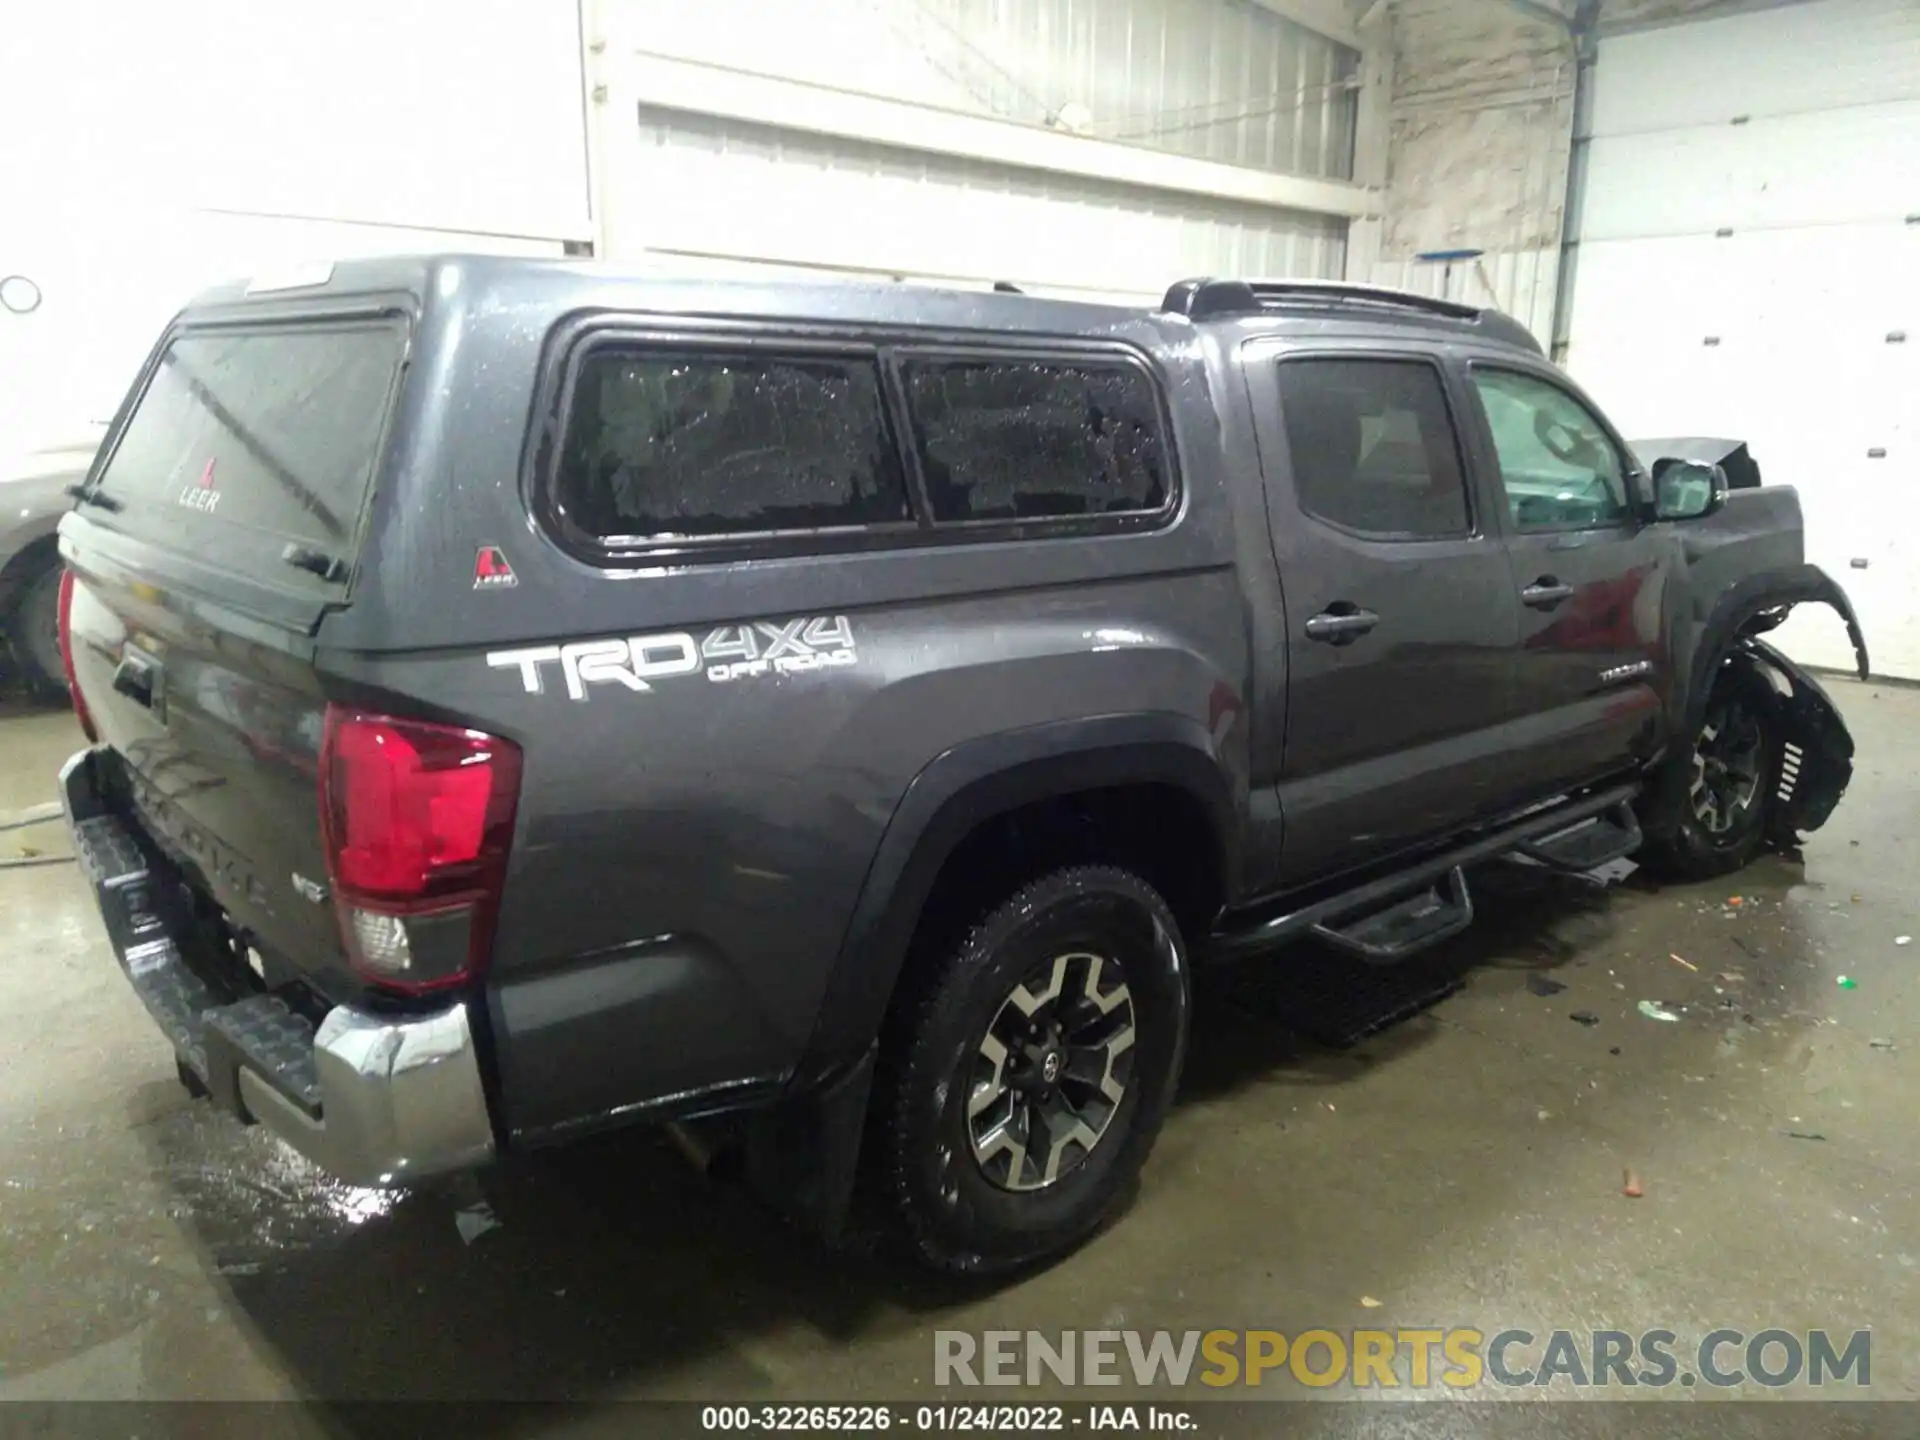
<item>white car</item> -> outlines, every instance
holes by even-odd
[[[58,639],[58,599],[61,568],[55,531],[60,518],[73,504],[69,489],[82,481],[105,432],[105,426],[93,425],[7,460],[0,468],[0,631],[12,652],[15,664],[31,687],[44,692],[64,692],[65,681]]]

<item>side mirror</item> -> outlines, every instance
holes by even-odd
[[[1712,515],[1724,506],[1729,490],[1728,478],[1721,466],[1669,457],[1656,460],[1650,469],[1655,492],[1655,513],[1658,520],[1693,520]]]

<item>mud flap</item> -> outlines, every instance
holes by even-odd
[[[871,1045],[861,1058],[835,1078],[807,1094],[792,1096],[752,1118],[745,1139],[745,1182],[758,1200],[824,1241],[838,1241],[845,1227],[853,1195],[877,1049]]]

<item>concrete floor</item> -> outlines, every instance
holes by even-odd
[[[1861,751],[1852,793],[1800,861],[1768,856],[1734,882],[1659,892],[1631,883],[1599,896],[1564,883],[1502,887],[1442,963],[1468,973],[1463,990],[1345,1053],[1294,1038],[1238,983],[1205,989],[1186,1088],[1130,1209],[1107,1234],[1053,1269],[1001,1290],[953,1288],[868,1258],[824,1255],[770,1224],[743,1197],[700,1179],[657,1137],[617,1138],[488,1180],[498,1228],[464,1241],[454,1215],[477,1191],[386,1195],[330,1184],[273,1142],[187,1100],[166,1049],[116,970],[72,864],[0,872],[0,1400],[242,1398],[915,1399],[932,1387],[932,1330],[1470,1325],[1498,1328],[1874,1328],[1873,1391],[1881,1399],[1920,1395],[1919,1145],[1920,989],[1898,935],[1919,931],[1920,692],[1835,682]],[[0,814],[51,799],[53,769],[80,739],[65,714],[12,712],[0,721]],[[0,855],[65,847],[59,826],[0,834]],[[1641,998],[1687,1007],[1677,1025],[1641,1017]],[[1549,998],[1527,988],[1537,971],[1568,986]],[[500,1412],[497,1428],[541,1429],[537,1417]],[[1622,1196],[1623,1168],[1641,1176],[1645,1198]]]

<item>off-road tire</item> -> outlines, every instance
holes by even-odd
[[[1019,889],[980,915],[959,941],[922,960],[888,1025],[876,1085],[874,1112],[882,1196],[922,1261],[952,1272],[983,1274],[1022,1268],[1063,1253],[1097,1230],[1124,1197],[1151,1150],[1176,1088],[1184,1057],[1190,1006],[1188,959],[1178,926],[1163,897],[1136,875],[1107,865],[1058,870]],[[1099,977],[1112,999],[1120,982],[1127,988],[1134,1036],[1123,1098],[1113,1104],[1093,1145],[1064,1150],[1063,1173],[1034,1189],[1008,1189],[1008,1175],[996,1183],[977,1154],[969,1109],[989,1028],[1002,1023],[1015,988],[1067,957],[1078,967],[1089,954],[1103,959]]]
[[[1679,769],[1671,781],[1677,788],[1677,823],[1661,833],[1650,832],[1637,857],[1657,878],[1679,881],[1699,881],[1726,875],[1742,869],[1766,842],[1777,793],[1783,745],[1778,694],[1762,674],[1752,666],[1736,660],[1720,669],[1707,705],[1701,731],[1693,737],[1687,753],[1675,761]],[[1724,730],[1729,714],[1747,715],[1759,729],[1757,784],[1750,804],[1740,810],[1724,828],[1716,828],[1697,812],[1692,793],[1697,761],[1709,731]]]

